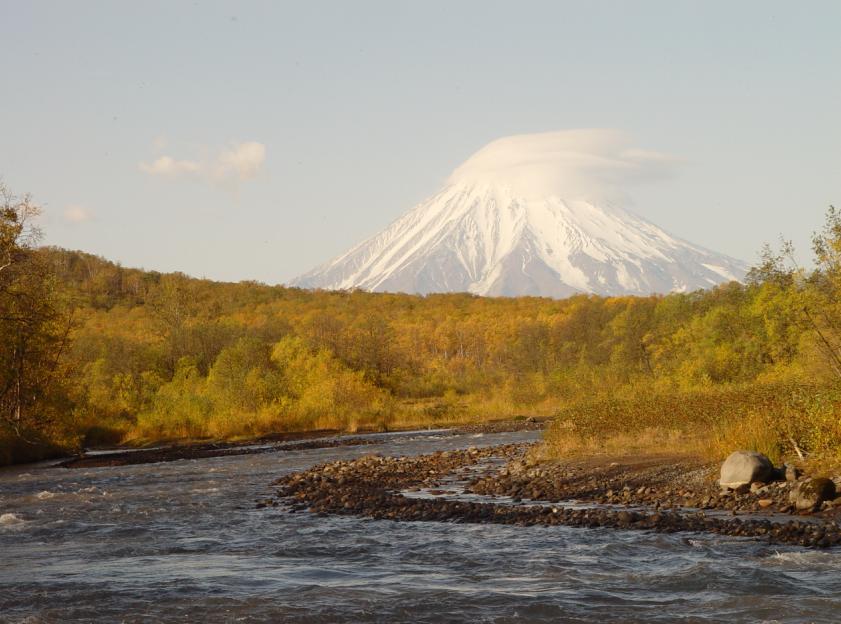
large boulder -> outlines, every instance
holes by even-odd
[[[796,484],[790,493],[790,500],[798,511],[815,511],[819,510],[823,502],[834,499],[836,494],[836,487],[834,482],[828,478],[819,477],[805,480]]]
[[[763,454],[751,451],[736,451],[726,458],[721,467],[720,478],[719,482],[722,488],[736,489],[754,482],[766,483],[772,480],[774,469],[772,462]]]

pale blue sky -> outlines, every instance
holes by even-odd
[[[0,0],[0,178],[15,192],[29,191],[46,209],[47,242],[97,253],[126,264],[228,280],[256,279],[275,284],[294,277],[362,240],[438,189],[453,168],[490,140],[512,134],[579,128],[614,128],[630,133],[636,146],[670,154],[683,162],[676,177],[632,189],[637,212],[678,236],[752,262],[761,244],[786,233],[807,257],[808,240],[828,204],[841,202],[841,2],[679,2],[455,2],[149,2],[52,2]],[[148,174],[162,155],[175,159],[157,170],[180,169],[178,177]]]

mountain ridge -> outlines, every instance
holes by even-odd
[[[530,295],[564,297],[579,293],[606,295],[641,295],[693,290],[743,278],[748,267],[742,262],[677,238],[619,205],[619,194],[594,192],[594,183],[569,164],[571,159],[583,160],[578,152],[558,149],[558,144],[569,145],[570,137],[549,133],[533,140],[530,135],[495,141],[478,152],[455,171],[442,190],[423,201],[381,231],[332,260],[293,280],[291,286],[328,289],[363,289],[378,292],[432,293],[437,292],[469,292],[480,295],[501,296]],[[561,190],[570,187],[573,197],[562,197]]]

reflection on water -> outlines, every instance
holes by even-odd
[[[33,466],[0,471],[0,622],[126,621],[289,622],[474,622],[618,620],[625,621],[835,621],[841,604],[841,553],[769,546],[736,538],[691,534],[662,535],[601,529],[391,522],[285,513],[278,509],[254,510],[254,500],[272,492],[271,481],[285,473],[325,461],[370,453],[409,454],[441,449],[535,439],[536,434],[527,432],[479,436],[413,435],[384,437],[382,444],[74,471]]]

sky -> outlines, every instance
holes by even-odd
[[[669,174],[635,182],[628,190],[635,212],[681,238],[753,263],[763,243],[793,239],[802,262],[808,262],[810,233],[820,227],[827,205],[841,203],[841,2],[713,1],[518,1],[328,2],[78,1],[0,0],[0,179],[13,193],[30,193],[42,207],[46,243],[94,253],[130,266],[225,280],[282,283],[344,252],[440,189],[456,168],[489,142],[509,135],[600,128],[623,135],[636,152],[662,155],[671,165]]]

